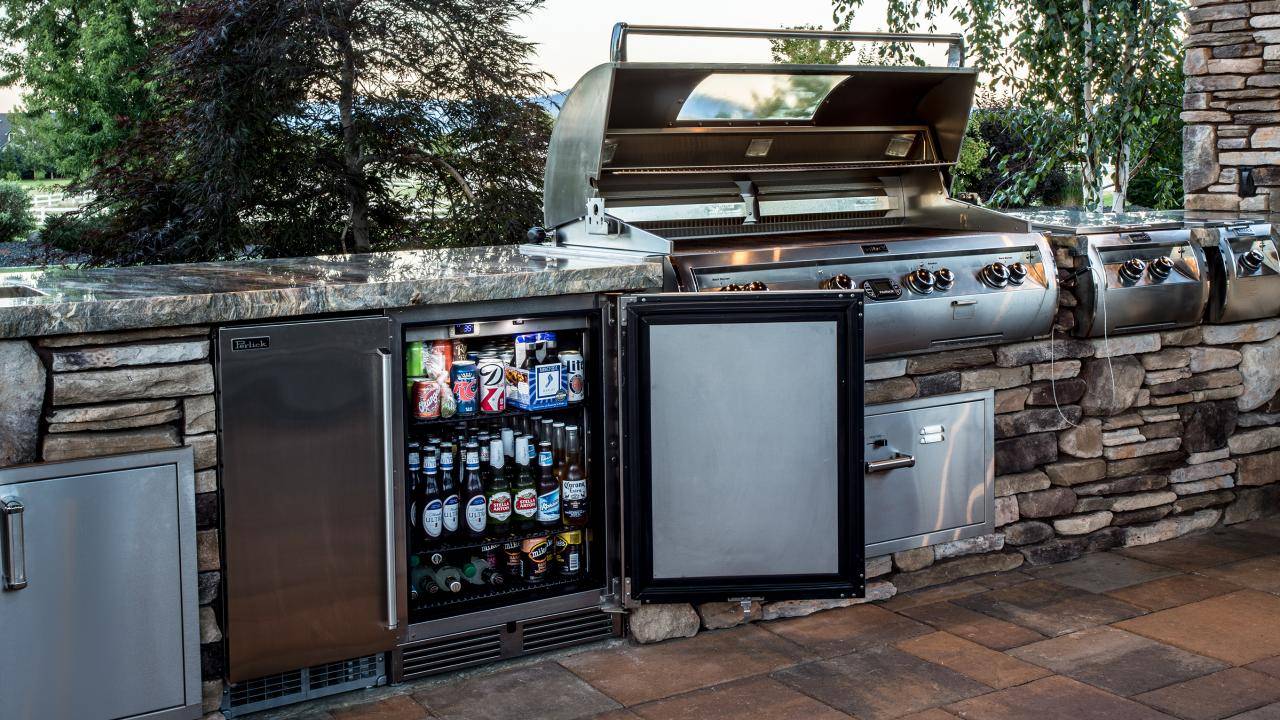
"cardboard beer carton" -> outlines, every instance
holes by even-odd
[[[567,377],[559,361],[539,363],[537,359],[545,355],[547,342],[555,340],[555,334],[550,332],[524,334],[516,336],[513,360],[506,370],[508,404],[523,410],[537,410],[562,407],[568,405]]]

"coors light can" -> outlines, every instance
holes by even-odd
[[[501,359],[496,356],[487,355],[480,358],[477,365],[479,380],[479,406],[480,412],[493,414],[503,412],[506,408],[506,389],[505,366]]]

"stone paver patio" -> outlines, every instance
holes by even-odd
[[[602,720],[827,719],[992,720],[1219,720],[1280,720],[1280,517],[1147,546],[1091,555],[1066,564],[995,574],[898,596],[888,601],[701,634],[693,638],[645,646],[618,641],[565,654],[345,696],[270,714],[309,720],[418,720],[422,718],[510,720],[598,718]]]

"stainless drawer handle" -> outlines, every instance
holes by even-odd
[[[977,300],[953,300],[950,304],[954,307],[963,307],[972,306],[977,304]]]
[[[914,467],[916,460],[914,456],[901,453],[895,453],[893,457],[884,460],[865,462],[865,472],[868,474],[881,472],[885,472],[897,469]]]
[[[23,515],[25,508],[16,498],[7,498],[0,501],[0,515],[3,519],[3,587],[7,590],[20,590],[28,585],[25,571],[25,557]]]

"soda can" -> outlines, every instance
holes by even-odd
[[[412,341],[406,344],[405,358],[406,368],[406,375],[411,377],[424,376],[424,344],[420,341]]]
[[[455,397],[458,416],[471,416],[477,413],[478,374],[475,362],[470,360],[455,360],[452,368],[453,390]]]
[[[522,556],[523,576],[526,582],[533,584],[540,583],[547,580],[552,550],[551,538],[547,536],[538,536],[525,539],[522,544]]]
[[[433,379],[449,382],[452,363],[452,348],[450,342],[446,340],[438,340],[423,348],[422,355],[423,375]]]
[[[560,353],[559,357],[565,373],[567,392],[567,400],[571,403],[581,402],[585,396],[585,385],[584,360],[581,352],[574,350],[567,350]]]
[[[558,573],[562,576],[571,577],[580,574],[583,569],[583,535],[581,531],[576,530],[559,533],[556,537],[556,564]]]
[[[505,365],[497,356],[482,356],[477,365],[477,370],[479,377],[479,412],[491,414],[503,412],[506,408],[506,388]]]
[[[414,382],[413,387],[413,417],[418,420],[428,420],[440,417],[441,404],[440,387],[436,381],[428,379],[421,379]]]

